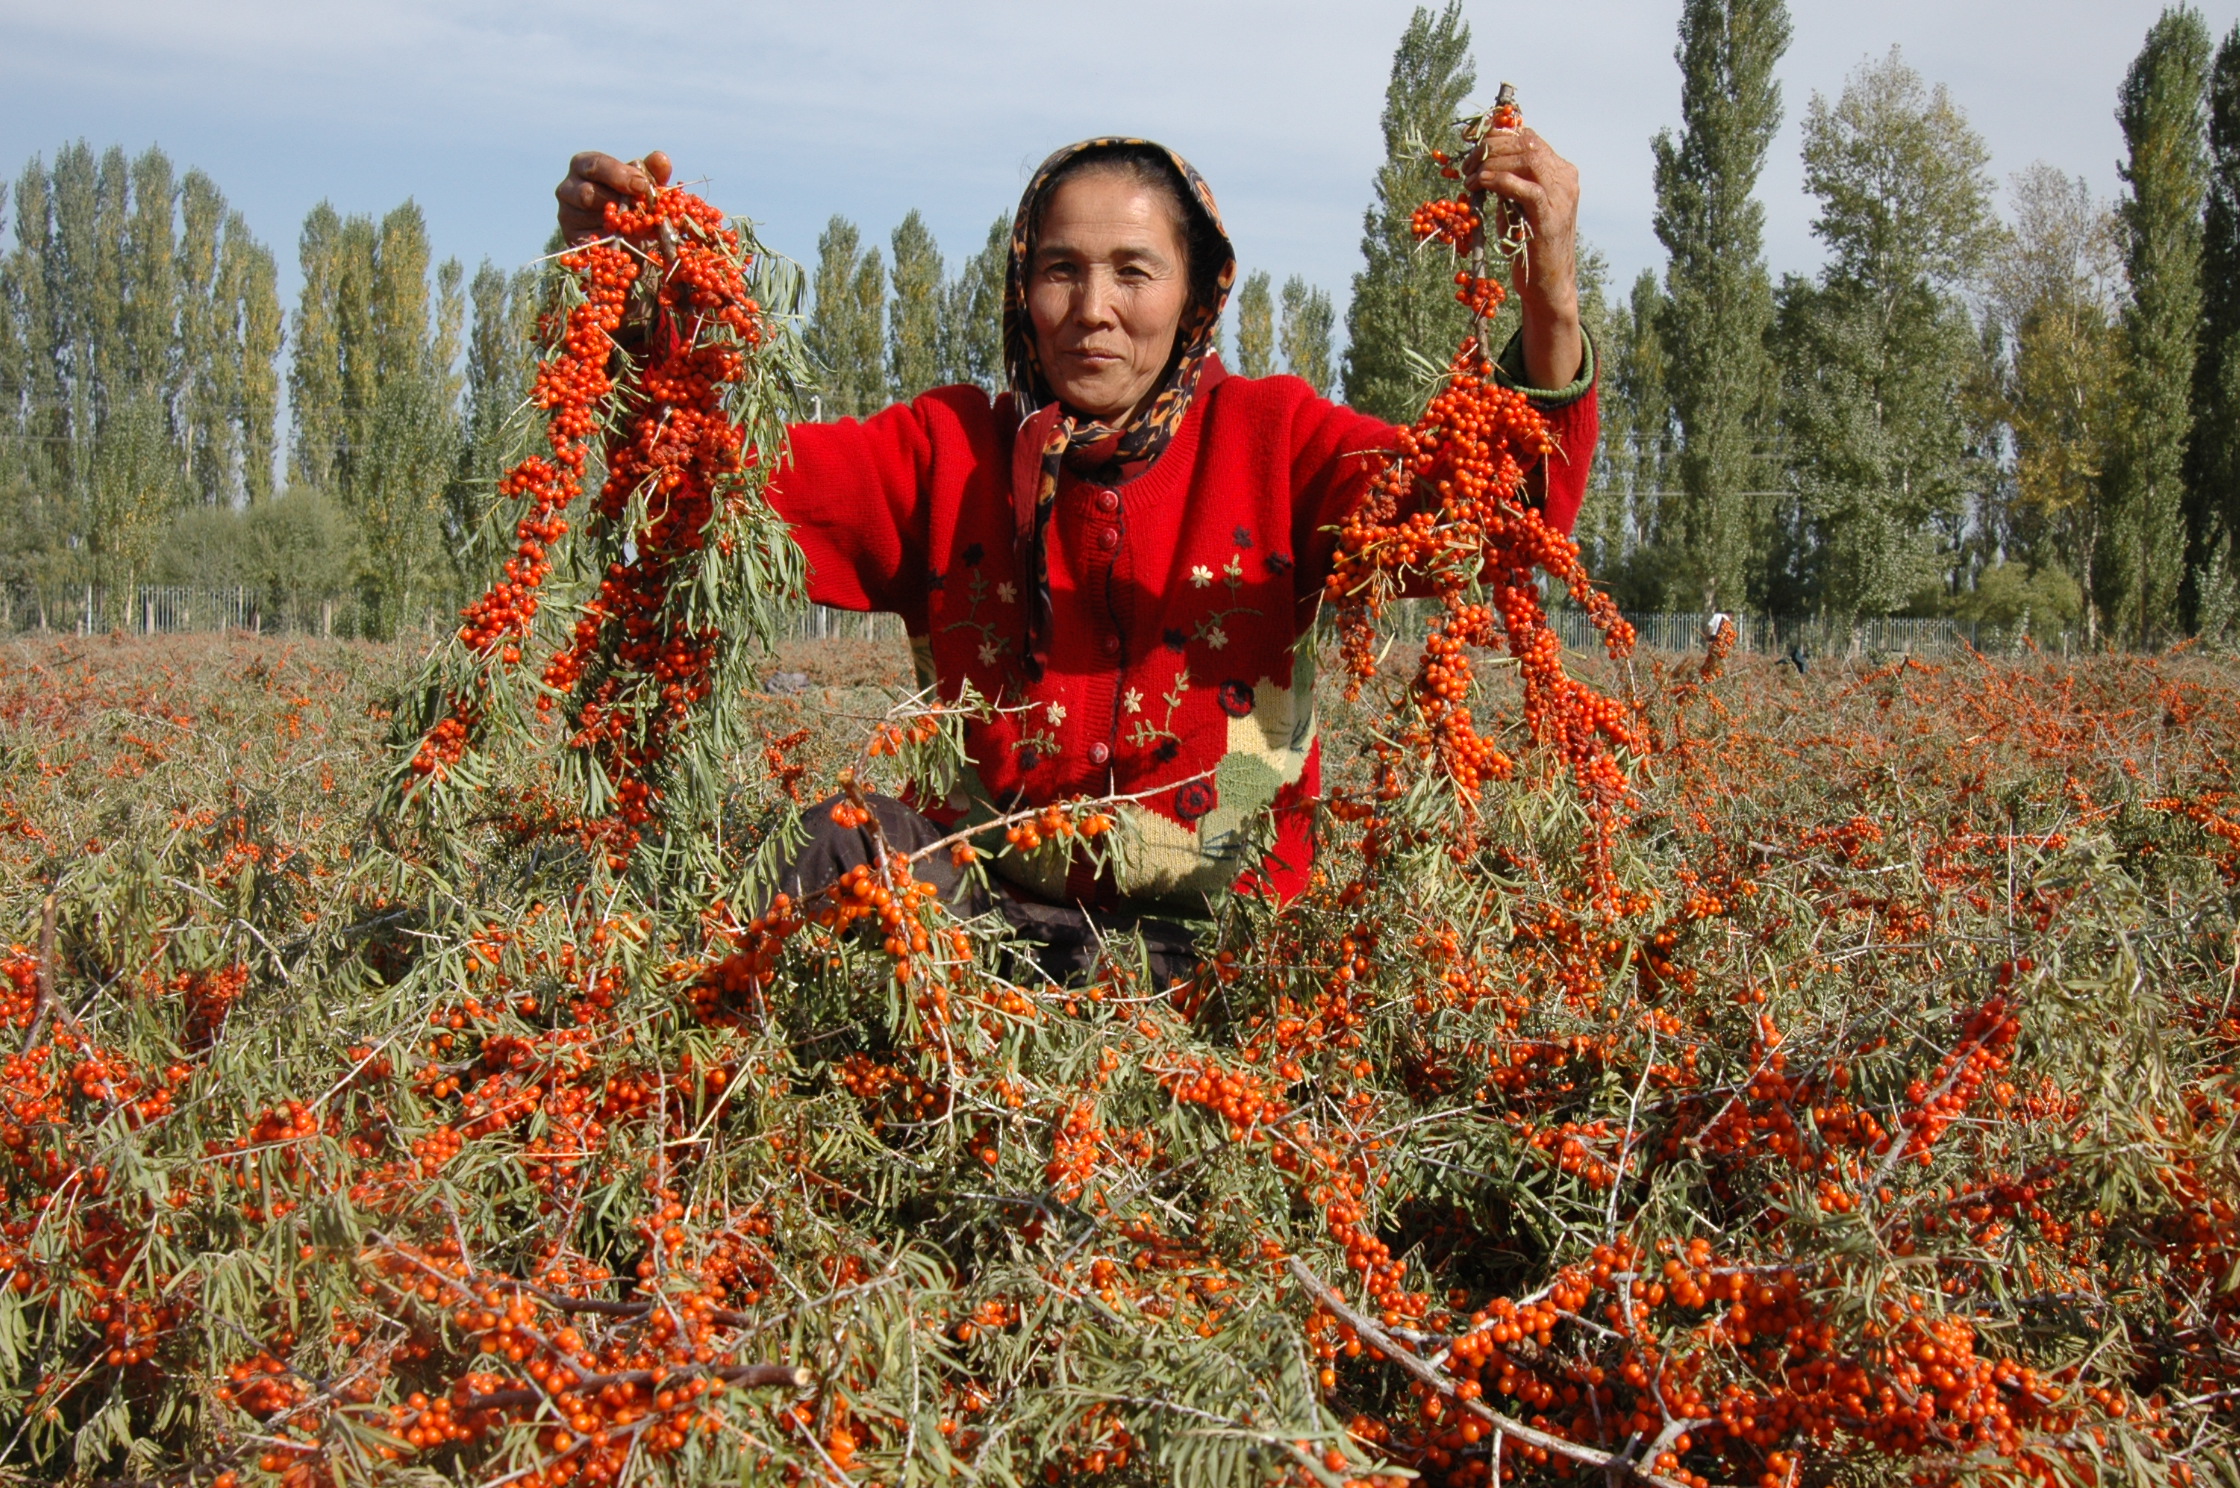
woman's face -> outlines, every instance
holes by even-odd
[[[1113,421],[1132,413],[1152,393],[1171,355],[1188,298],[1187,256],[1169,204],[1162,195],[1120,172],[1089,170],[1065,180],[1046,205],[1027,272],[1027,304],[1043,371],[1054,392],[1066,405],[1100,420]]]

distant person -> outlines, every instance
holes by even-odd
[[[808,558],[810,598],[829,606],[902,615],[923,681],[953,699],[968,684],[1005,710],[965,726],[972,769],[948,801],[874,804],[888,842],[912,850],[969,823],[1077,796],[1140,795],[1115,811],[1123,868],[1052,854],[1000,857],[1001,909],[1056,977],[1092,966],[1104,930],[1141,929],[1160,980],[1187,974],[1195,957],[1185,919],[1242,877],[1284,897],[1304,889],[1313,855],[1311,809],[1321,790],[1312,672],[1297,644],[1312,626],[1342,520],[1363,497],[1396,430],[1324,399],[1298,377],[1233,377],[1212,349],[1236,262],[1209,188],[1178,154],[1144,140],[1102,137],[1058,150],[1033,174],[1015,216],[1002,315],[1008,390],[946,386],[864,420],[793,426],[790,459],[769,490]],[[1548,417],[1557,451],[1528,472],[1528,498],[1567,533],[1583,497],[1598,435],[1594,356],[1580,324],[1576,259],[1577,171],[1534,132],[1492,134],[1462,165],[1464,184],[1511,201],[1533,237],[1516,277],[1522,320],[1499,365]],[[604,206],[653,189],[640,164],[586,152],[557,189],[561,226],[572,243],[598,235]],[[787,887],[814,891],[869,855],[870,841],[816,811]],[[1273,810],[1273,847],[1250,857],[1247,827]],[[929,861],[926,875],[954,895],[957,871]]]
[[[1800,677],[1807,673],[1807,652],[1800,641],[1793,641],[1787,649],[1785,660],[1794,667]]]

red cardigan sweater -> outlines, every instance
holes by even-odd
[[[810,597],[832,607],[902,615],[923,681],[953,699],[967,683],[1003,710],[967,726],[967,787],[931,812],[944,820],[975,819],[1079,795],[1147,795],[1121,808],[1099,859],[1055,849],[997,860],[1014,884],[1048,899],[1186,909],[1256,865],[1268,888],[1285,898],[1303,888],[1312,858],[1311,805],[1320,790],[1311,628],[1341,522],[1393,441],[1391,426],[1325,401],[1297,377],[1229,377],[1215,361],[1172,444],[1143,473],[1113,488],[1064,477],[1046,539],[1054,619],[1046,675],[1030,683],[1020,663],[1025,582],[1014,566],[1013,485],[1032,482],[1049,409],[1021,428],[1010,398],[963,386],[937,389],[866,420],[793,427],[790,459],[770,490],[808,558]],[[1582,396],[1545,407],[1561,450],[1530,481],[1549,521],[1569,532],[1584,491],[1598,427],[1592,385]]]

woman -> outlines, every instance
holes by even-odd
[[[889,843],[917,847],[973,820],[1080,795],[1136,797],[1115,809],[1115,853],[1003,855],[998,906],[1061,978],[1091,965],[1104,932],[1140,930],[1160,982],[1190,969],[1189,916],[1213,893],[1240,882],[1286,897],[1304,888],[1313,853],[1310,812],[1320,787],[1309,632],[1342,520],[1394,439],[1391,427],[1323,400],[1301,379],[1231,377],[1211,350],[1235,263],[1210,190],[1182,158],[1146,141],[1104,138],[1060,149],[1033,176],[1016,215],[1003,318],[1009,391],[993,399],[977,387],[942,387],[866,420],[794,426],[791,457],[770,488],[808,558],[811,598],[830,606],[903,615],[922,679],[952,698],[968,684],[1001,710],[967,725],[968,786],[923,812],[883,799],[877,810]],[[1580,328],[1575,281],[1576,172],[1534,133],[1492,135],[1464,164],[1466,182],[1515,203],[1534,239],[1518,289],[1523,326],[1501,363],[1549,416],[1559,450],[1528,478],[1549,522],[1570,530],[1597,438],[1592,354]],[[651,189],[639,165],[588,152],[556,191],[570,240],[597,235],[604,204]],[[819,811],[792,886],[815,889],[865,857],[869,844]]]

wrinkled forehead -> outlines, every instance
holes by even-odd
[[[1028,241],[1031,254],[1039,261],[1054,252],[1069,255],[1156,257],[1179,263],[1187,259],[1188,223],[1171,187],[1144,181],[1138,172],[1122,168],[1098,169],[1093,165],[1061,181],[1042,204]]]

